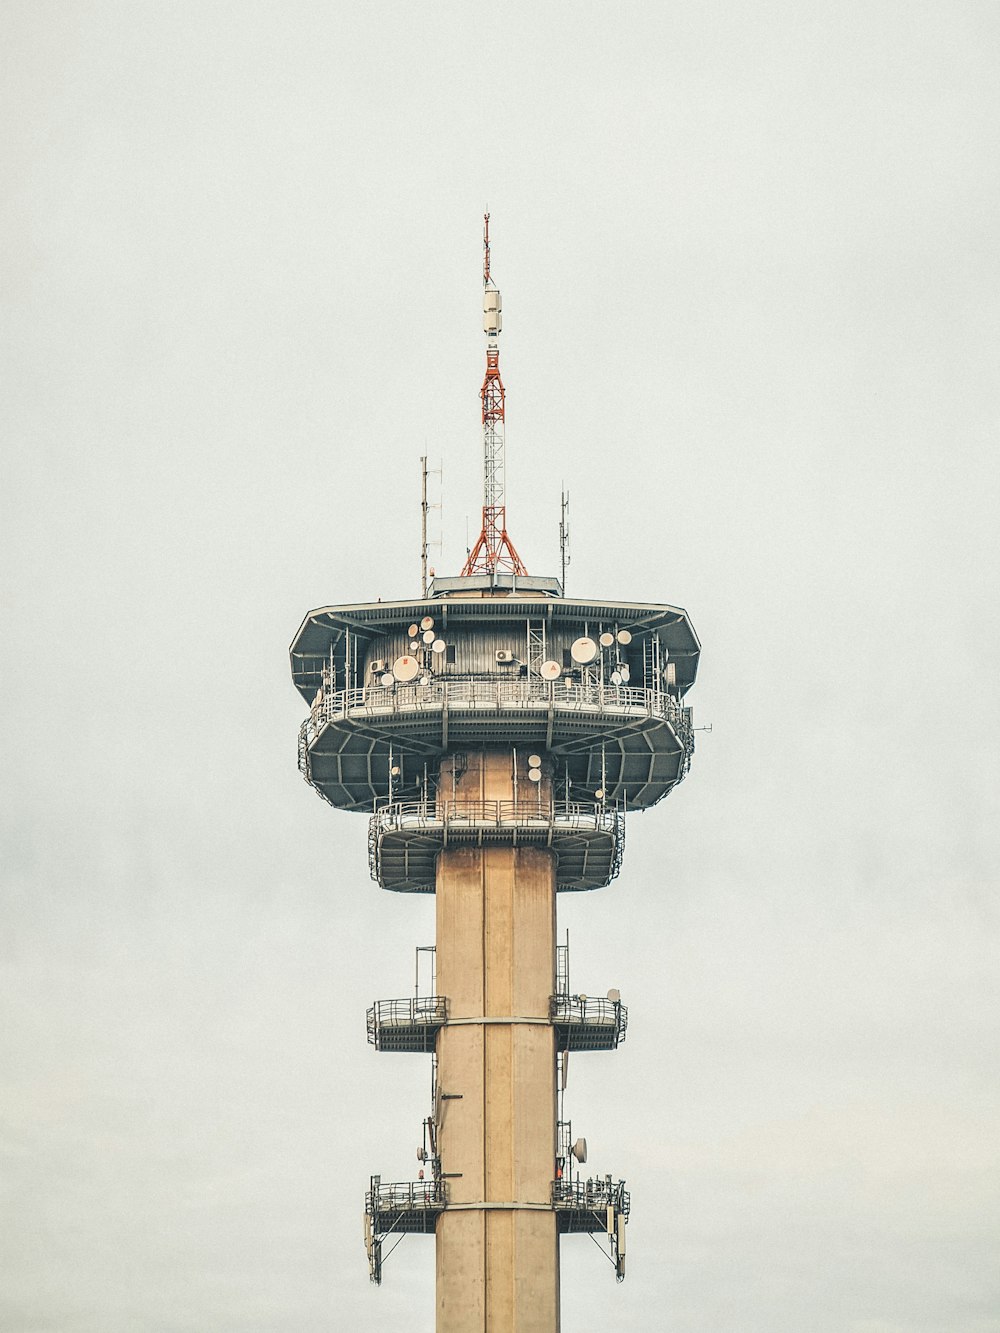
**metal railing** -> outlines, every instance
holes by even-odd
[[[659,690],[595,683],[545,681],[536,677],[523,677],[512,680],[487,676],[462,679],[435,677],[426,684],[417,682],[387,686],[375,685],[336,691],[322,691],[300,731],[307,748],[326,723],[358,715],[374,718],[406,713],[439,712],[446,708],[462,711],[499,710],[553,706],[560,712],[594,712],[615,715],[652,715],[670,723],[687,750],[693,748],[691,712],[669,693]]]
[[[387,1029],[402,1030],[442,1026],[447,1020],[447,998],[435,996],[422,996],[376,1001],[367,1011],[368,1043],[376,1045],[379,1033]]]
[[[630,1207],[630,1196],[623,1181],[614,1182],[610,1177],[584,1179],[561,1179],[553,1181],[551,1196],[553,1207],[558,1210],[573,1210],[583,1212],[605,1213],[610,1206],[627,1220]]]
[[[383,1184],[373,1180],[372,1188],[367,1192],[365,1206],[367,1215],[375,1221],[380,1215],[424,1211],[438,1211],[446,1205],[446,1183],[438,1178],[424,1181],[412,1181]]]
[[[627,1007],[620,1001],[614,1001],[603,997],[557,994],[550,997],[550,1016],[554,1024],[566,1026],[602,1028],[617,1031],[617,1045],[624,1041],[627,1029]]]
[[[440,799],[436,801],[394,802],[375,811],[374,819],[380,832],[387,832],[469,826],[556,829],[561,831],[602,832],[620,837],[624,837],[624,817],[619,809],[592,802],[540,801],[526,797],[518,800],[477,800]]]

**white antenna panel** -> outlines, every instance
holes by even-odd
[[[631,632],[627,629],[623,629],[617,632],[617,639],[620,644],[627,645],[632,642],[633,636]]]
[[[571,647],[571,656],[574,662],[582,665],[589,664],[598,656],[598,645],[591,637],[583,636],[574,641]]]
[[[540,665],[539,672],[542,678],[546,680],[555,680],[561,675],[562,669],[559,663],[553,660],[546,660]]]
[[[405,683],[414,680],[420,669],[420,664],[414,656],[404,655],[396,659],[392,668],[392,676],[398,681]]]

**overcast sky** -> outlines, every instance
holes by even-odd
[[[376,1054],[365,1044],[364,1007],[410,991],[414,946],[433,941],[433,901],[382,893],[368,880],[365,819],[325,807],[295,771],[302,703],[288,679],[287,643],[311,607],[419,594],[419,454],[443,465],[441,573],[457,573],[480,502],[481,213],[492,210],[494,273],[503,294],[510,532],[532,573],[556,574],[560,483],[571,488],[571,595],[663,601],[687,607],[705,647],[694,703],[699,747],[689,779],[656,811],[630,818],[624,873],[610,889],[560,901],[577,990],[621,989],[631,1016],[620,1052],[573,1059],[566,1105],[595,1170],[625,1176],[634,1195],[625,1286],[585,1236],[563,1241],[565,1333],[996,1333],[1000,1328],[997,563],[999,9],[995,3],[381,4],[8,0],[1,6],[4,691],[0,1327],[8,1333],[281,1333],[433,1327],[433,1242],[409,1236],[370,1289],[360,1226],[367,1178],[411,1179],[430,1089],[428,1060]]]

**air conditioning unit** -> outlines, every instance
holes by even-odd
[[[509,650],[497,650],[495,656],[497,664],[507,665],[512,664],[516,661],[515,654]]]
[[[372,659],[369,664],[369,670],[374,674],[383,674],[387,669],[387,664],[385,659]]]

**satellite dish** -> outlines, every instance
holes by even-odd
[[[420,683],[424,686],[430,685],[431,679],[430,674],[423,674],[420,679]]]
[[[559,663],[553,660],[545,660],[541,665],[539,672],[542,678],[549,681],[557,679],[562,672],[562,668]]]
[[[611,988],[607,993],[607,998],[609,1002],[616,1003],[620,1003],[621,998],[620,992],[617,988]]]
[[[531,782],[536,783],[540,782],[542,775],[540,769],[535,768],[529,770],[528,777]]]
[[[605,631],[600,634],[599,641],[601,646],[606,648],[611,646],[614,642],[614,636],[612,633]]]
[[[444,640],[436,637],[431,644],[432,651],[437,654],[443,653],[447,646]]]
[[[390,775],[394,777],[398,777],[401,772],[401,768],[397,765],[393,765],[390,769]]]
[[[540,768],[542,761],[541,756],[534,754],[528,756],[528,764],[530,768]]]
[[[429,628],[423,632],[422,638],[424,643],[430,645],[435,641],[436,636],[434,630]]]
[[[612,685],[619,686],[624,683],[624,678],[620,670],[616,669],[611,674],[610,678]]]
[[[619,673],[621,677],[622,683],[628,684],[630,677],[630,667],[626,664],[621,664],[619,668]]]
[[[602,787],[596,789],[594,794],[596,799],[600,801],[603,801],[606,795],[606,790]]]
[[[626,629],[618,630],[617,636],[616,636],[619,643],[623,645],[627,645],[632,642],[633,636],[630,630]]]
[[[585,1138],[579,1138],[572,1146],[571,1151],[572,1155],[581,1165],[586,1163],[587,1159],[587,1143]]]
[[[416,638],[419,628],[417,624],[413,623],[408,628],[408,636],[412,639]]]
[[[392,669],[392,677],[401,682],[410,682],[417,676],[421,666],[415,657],[408,655],[399,656],[394,662]]]
[[[570,650],[573,661],[582,665],[592,662],[598,654],[598,646],[593,639],[583,636],[573,642]]]
[[[420,629],[426,631],[434,627],[434,617],[426,616],[420,620]]]
[[[428,1161],[428,1155],[426,1149],[422,1146],[418,1146],[416,1155],[418,1162],[422,1163]]]
[[[380,684],[384,687],[388,687],[392,685],[395,678],[391,672],[385,672],[380,677]]]
[[[418,639],[412,639],[409,644],[409,652],[414,655],[419,649],[420,645]]]

